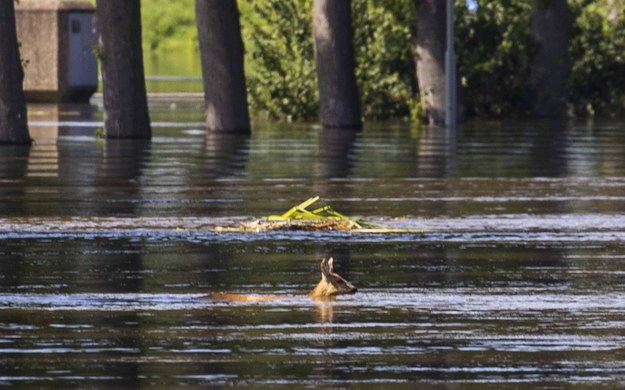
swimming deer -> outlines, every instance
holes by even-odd
[[[331,257],[328,259],[323,258],[320,265],[321,273],[321,279],[315,288],[306,295],[315,299],[321,299],[333,297],[342,294],[354,294],[358,289],[345,279],[333,271],[333,258]],[[211,299],[233,301],[260,302],[273,300],[290,297],[287,295],[249,295],[239,294],[217,293],[212,293],[205,297]]]

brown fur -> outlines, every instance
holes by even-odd
[[[327,259],[323,258],[320,265],[321,273],[321,279],[317,285],[307,296],[317,299],[321,299],[333,297],[340,294],[354,294],[358,289],[345,279],[333,271],[333,258]],[[213,293],[206,296],[208,299],[247,302],[261,302],[274,300],[289,297],[286,295],[252,295],[240,294],[218,293]]]
[[[307,295],[313,297],[324,297],[333,296],[341,294],[351,294],[356,292],[357,290],[352,284],[336,273],[333,272],[333,258],[331,257],[327,260],[323,258],[320,265],[321,273],[321,279],[317,286]]]

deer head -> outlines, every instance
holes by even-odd
[[[323,258],[320,265],[321,273],[321,280],[318,285],[308,294],[313,297],[327,297],[342,294],[352,294],[358,291],[356,287],[339,275],[333,272],[333,259],[332,257],[327,260]]]

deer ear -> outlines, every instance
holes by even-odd
[[[328,273],[332,273],[333,271],[333,257],[330,257],[327,262],[328,269]]]
[[[321,261],[320,267],[322,275],[324,276],[330,272],[328,264],[328,262],[324,257]]]

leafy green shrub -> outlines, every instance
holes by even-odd
[[[184,47],[198,47],[197,32],[195,21],[195,13],[194,0],[150,0],[142,2],[142,37],[144,50],[149,50],[153,51]]]
[[[620,14],[615,14],[613,20],[610,16],[609,2],[604,0],[598,1],[577,0],[571,2],[571,9],[575,20],[572,40],[570,46],[572,60],[571,93],[570,101],[572,106],[573,114],[580,116],[592,116],[596,115],[612,117],[620,115],[625,105],[625,14],[621,4]]]
[[[309,0],[262,0],[264,1],[241,2],[242,29],[246,48],[246,69],[248,96],[251,111],[256,115],[260,115],[269,119],[296,120],[310,120],[316,118],[318,110],[317,103],[317,90],[311,24],[311,9]]]
[[[302,120],[315,120],[318,114],[318,100],[311,21],[311,5],[309,0],[265,0],[248,3],[241,2],[242,22],[248,57],[246,65],[249,99],[252,111],[271,119]],[[415,72],[411,44],[410,25],[411,3],[388,0],[354,0],[352,4],[355,52],[357,67],[355,71],[360,91],[364,119],[383,119],[409,117],[415,101]]]
[[[356,0],[351,3],[354,28],[354,42],[357,66],[356,75],[361,97],[364,118],[370,120],[409,118],[417,103],[416,92],[416,73],[412,46],[411,29],[412,1],[377,0]]]
[[[534,49],[530,29],[531,2],[524,0],[481,0],[477,11],[469,10],[465,5],[464,0],[456,1],[456,46],[458,61],[458,75],[464,87],[464,97],[463,101],[467,116],[488,117],[500,117],[526,114],[531,96],[528,84],[531,63],[534,55]]]

